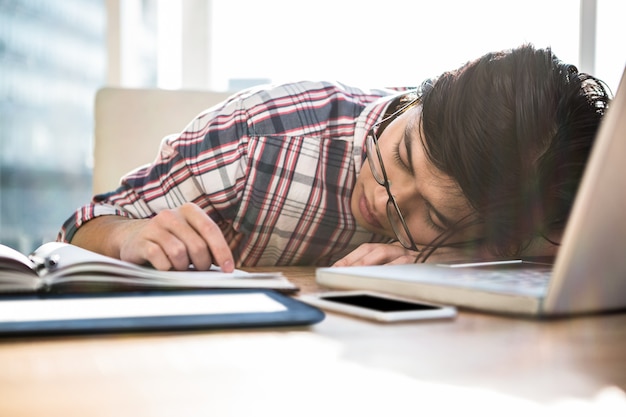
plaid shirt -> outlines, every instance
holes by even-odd
[[[260,87],[242,92],[200,114],[179,134],[165,137],[154,164],[139,168],[122,179],[120,188],[110,193],[95,196],[92,203],[79,209],[65,222],[57,240],[70,241],[81,224],[97,216],[116,215],[134,218],[148,218],[163,210],[177,207],[186,202],[196,203],[220,226],[227,240],[241,239],[234,253],[237,266],[272,265],[329,265],[363,243],[386,241],[385,237],[371,233],[357,225],[351,212],[350,199],[357,175],[363,162],[365,137],[373,124],[379,120],[388,105],[400,93],[392,90],[364,90],[335,83],[301,82],[272,87]]]

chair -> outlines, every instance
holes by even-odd
[[[159,145],[162,139],[169,134],[180,132],[196,116],[205,109],[224,100],[233,93],[205,91],[121,88],[113,87],[104,87],[96,93],[95,106],[94,166],[92,184],[94,194],[111,191],[118,187],[120,178],[130,170],[153,161],[157,154]]]

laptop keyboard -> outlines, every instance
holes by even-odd
[[[543,295],[547,289],[552,270],[543,266],[536,268],[531,267],[529,268],[527,264],[522,267],[504,268],[490,269],[481,267],[473,268],[459,268],[459,273],[444,277],[446,281],[451,284],[460,286],[520,294]]]

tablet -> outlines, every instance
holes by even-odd
[[[151,291],[116,293],[70,295],[66,294],[26,295],[3,296],[0,300],[0,335],[24,334],[113,332],[185,329],[217,329],[278,326],[298,326],[314,324],[324,319],[324,314],[321,310],[273,290],[241,289],[233,290],[221,289],[216,290],[166,291]]]

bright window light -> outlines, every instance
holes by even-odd
[[[158,0],[157,7],[157,87],[167,89],[177,89],[181,88],[182,82],[182,7],[180,2],[168,0]]]

